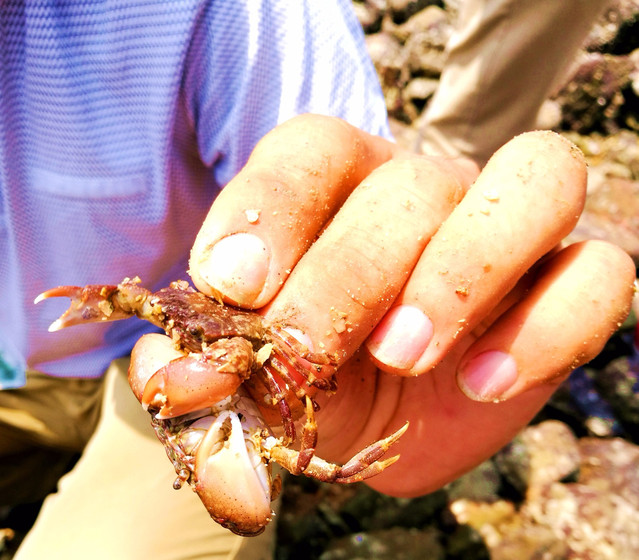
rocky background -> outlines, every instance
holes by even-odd
[[[532,559],[639,559],[639,359],[632,347],[637,318],[633,314],[596,360],[574,373],[526,430],[498,454],[444,489],[419,499],[396,499],[379,495],[362,484],[349,486],[323,485],[302,477],[288,477],[279,518],[277,559],[355,560]],[[584,215],[572,236],[574,240],[600,237],[617,243],[639,261],[639,0],[616,0],[588,38],[566,76],[564,84],[547,100],[540,114],[539,126],[563,133],[583,150],[590,164],[589,197]],[[367,46],[379,74],[397,141],[410,149],[417,146],[420,118],[437,85],[445,59],[444,47],[452,31],[460,0],[358,0],[353,3],[367,37]]]

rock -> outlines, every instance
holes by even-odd
[[[557,540],[564,543],[568,549],[565,558],[591,558],[617,560],[629,560],[639,558],[639,511],[623,498],[617,495],[582,484],[567,484],[555,483],[545,489],[543,494],[533,501],[525,503],[520,510],[522,521],[526,525],[551,527]]]
[[[601,184],[605,183],[606,178],[613,176],[639,180],[639,142],[636,134],[628,130],[621,130],[617,133],[604,136],[598,133],[586,136],[567,132],[563,134],[579,147],[584,153],[588,161],[590,169],[590,175],[594,177],[595,181],[589,181],[588,189],[590,193],[594,192]],[[593,171],[597,171],[600,175],[594,176]]]
[[[452,531],[448,530],[446,534],[445,544],[446,546],[447,558],[456,559],[490,560],[490,555],[482,537],[476,530],[469,525],[457,525]]]
[[[639,264],[639,182],[619,177],[605,177],[599,177],[601,184],[596,187],[589,187],[589,193],[584,211],[576,227],[569,237],[570,241],[575,241],[587,239],[603,239],[618,245],[631,255],[635,261]]]
[[[453,22],[455,22],[459,13],[462,4],[464,0],[443,0],[444,8]]]
[[[580,473],[577,483],[549,482],[568,470],[567,466],[559,467],[552,476],[547,468],[541,470],[546,474],[535,492],[529,492],[523,504],[518,509],[511,501],[499,500],[488,503],[462,499],[451,502],[450,511],[459,523],[469,525],[481,535],[490,553],[491,560],[509,560],[513,558],[586,558],[630,560],[639,557],[639,447],[618,438],[607,440],[584,438],[578,442]],[[546,431],[561,433],[565,431],[546,422],[533,438],[536,442]]]
[[[446,558],[440,539],[439,532],[433,529],[420,530],[416,529],[392,528],[384,530],[352,534],[337,540],[319,556],[319,560],[362,560],[372,558],[379,560],[442,560]]]
[[[410,77],[410,73],[406,65],[404,51],[399,41],[389,33],[382,32],[367,36],[366,41],[367,49],[375,66],[385,98],[386,106],[389,116],[403,120],[407,120],[402,91]]]
[[[567,129],[585,133],[602,128],[607,131],[614,132],[619,128],[615,121],[619,118],[625,100],[621,91],[630,85],[630,74],[634,65],[628,56],[617,56],[598,53],[582,54],[578,59],[568,81],[555,97],[562,107],[563,125]]]
[[[535,128],[542,130],[558,130],[562,121],[562,109],[560,104],[556,100],[548,99],[543,103],[538,112],[536,119]]]
[[[367,487],[363,486],[356,495],[339,509],[340,516],[352,527],[359,531],[366,531],[386,529],[393,526],[399,526],[407,528],[421,528],[427,526],[447,504],[447,494],[442,490],[417,498],[409,499],[384,496]]]
[[[15,537],[15,531],[9,528],[0,528],[0,557],[2,557],[3,553],[9,548],[7,543],[11,542]]]
[[[497,526],[506,523],[510,523],[515,519],[516,513],[515,505],[511,502],[506,500],[499,500],[491,502],[483,502],[466,499],[460,499],[450,503],[450,509],[459,523],[470,525],[481,532],[489,526]],[[487,540],[489,545],[494,545],[500,537],[492,537],[490,532],[486,532],[483,536]]]
[[[432,35],[427,31],[423,31],[412,35],[406,42],[405,46],[406,52],[406,64],[413,75],[424,76],[439,77],[444,67],[447,55],[442,47],[433,43]]]
[[[624,42],[620,36],[626,34],[626,29],[630,28],[638,22],[639,10],[639,0],[613,0],[608,7],[600,19],[594,26],[585,42],[584,47],[586,50],[593,51],[597,50],[607,52],[617,51]]]
[[[402,48],[401,44],[391,33],[385,32],[381,32],[366,36],[366,44],[367,50],[383,82],[388,69],[392,69],[397,75],[401,74],[405,63],[405,59],[402,53]]]
[[[631,72],[629,77],[631,81],[631,87],[633,92],[636,97],[639,97],[639,49],[635,49],[629,56],[630,61],[632,62],[633,68]],[[634,130],[639,130],[639,123],[635,123]]]
[[[639,364],[625,355],[609,363],[605,368],[603,374],[596,377],[596,384],[600,394],[607,400],[625,433],[632,441],[639,442],[639,392],[637,388],[639,384]],[[639,194],[639,184],[636,192]]]
[[[545,486],[573,475],[578,471],[580,456],[576,438],[570,429],[561,422],[549,420],[538,425],[528,427],[503,450],[496,455],[495,460],[501,473],[517,491],[524,495],[530,496],[540,492]]]
[[[614,412],[607,401],[603,398],[597,390],[595,380],[599,372],[590,367],[582,367],[576,369],[570,376],[567,383],[572,401],[582,414],[582,422],[588,434],[603,437],[607,437],[619,434],[619,426],[615,419]]]
[[[385,96],[388,94],[388,88],[403,88],[409,77],[409,73],[405,65],[405,55],[398,40],[388,33],[380,32],[366,37],[366,44],[368,52],[373,62],[381,83]]]
[[[392,33],[397,39],[404,43],[414,34],[419,33],[427,33],[429,37],[429,41],[431,45],[440,49],[444,49],[449,39],[452,32],[452,26],[450,22],[450,18],[444,10],[435,5],[431,5],[419,12],[404,23],[400,25],[395,25],[391,22],[387,20],[384,27],[385,30]]]
[[[383,20],[382,31],[367,35],[367,49],[375,65],[385,97],[387,110],[390,116],[407,123],[415,121],[423,109],[426,103],[437,87],[439,74],[443,66],[445,58],[444,49],[451,31],[449,18],[445,11],[431,4],[403,23],[398,25],[386,16]]]
[[[433,1],[429,0],[386,0],[388,8],[393,20],[398,23],[404,22],[428,6]]]
[[[511,501],[500,500],[492,503],[481,503],[468,500],[459,500],[451,504],[450,509],[459,523],[469,525],[481,535],[488,550],[491,560],[504,560],[538,558],[550,558],[563,559],[567,550],[566,544],[557,539],[551,528],[543,525],[526,525]]]
[[[436,90],[439,82],[435,79],[422,77],[418,77],[410,81],[404,89],[404,93],[407,98],[412,100],[416,99],[424,101],[430,98]]]
[[[383,0],[379,0],[376,2],[370,0],[362,2],[358,1],[352,3],[355,14],[366,34],[374,33],[380,30],[382,19],[385,9],[385,3]]]
[[[590,438],[582,438],[579,443],[580,452],[582,457],[579,481],[580,483],[603,492],[615,494],[628,502],[639,512],[639,447],[619,438],[608,439]]]
[[[639,0],[614,0],[606,10],[599,22],[594,25],[585,43],[584,48],[590,51],[598,51],[619,54],[626,54],[637,47],[637,27],[639,27]]]
[[[493,460],[487,460],[471,471],[467,473],[448,485],[446,488],[449,500],[453,501],[463,499],[482,502],[492,502],[498,494],[501,486],[501,477],[498,468]]]
[[[583,151],[589,163],[588,184],[588,196],[583,213],[575,229],[567,239],[571,242],[592,239],[603,239],[619,245],[639,263],[639,173],[639,139],[636,134],[628,130],[622,130],[612,135],[591,134],[587,136],[574,133],[564,134]]]

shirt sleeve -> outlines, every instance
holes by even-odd
[[[258,140],[276,125],[300,113],[310,112],[340,117],[371,133],[390,137],[382,92],[372,63],[367,53],[361,28],[348,0],[254,0],[242,2],[212,1],[203,12],[196,25],[185,65],[183,88],[188,117],[195,132],[202,161],[213,168],[214,178],[219,185],[224,185],[241,169]]]

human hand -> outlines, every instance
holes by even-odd
[[[586,172],[582,156],[567,141],[551,133],[531,133],[517,137],[500,150],[470,187],[477,172],[471,163],[407,155],[387,141],[366,134],[336,119],[305,115],[278,127],[259,144],[245,169],[221,192],[193,247],[190,272],[197,288],[208,294],[222,294],[229,303],[261,310],[268,320],[298,328],[313,349],[335,356],[339,365],[337,393],[329,399],[319,396],[320,454],[327,459],[343,459],[410,420],[410,429],[393,448],[403,456],[392,468],[369,481],[371,485],[389,494],[411,496],[434,490],[469,469],[502,447],[525,425],[572,369],[594,357],[628,312],[633,291],[634,265],[624,252],[604,242],[589,242],[558,250],[557,245],[574,226],[584,204]]]

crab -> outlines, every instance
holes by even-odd
[[[223,305],[221,298],[209,297],[193,289],[187,282],[178,281],[154,293],[142,287],[138,278],[126,279],[117,285],[60,286],[46,291],[36,298],[36,303],[51,297],[70,297],[70,308],[49,327],[51,331],[88,322],[111,321],[137,316],[163,329],[170,339],[158,334],[144,334],[132,352],[128,383],[141,404],[151,414],[151,423],[178,475],[173,485],[177,489],[187,483],[198,495],[213,519],[236,534],[249,537],[260,534],[272,518],[271,504],[281,489],[280,476],[272,477],[271,463],[277,463],[294,475],[302,474],[326,482],[349,483],[361,481],[380,473],[399,459],[399,455],[383,458],[387,451],[406,431],[408,423],[386,438],[372,443],[341,466],[324,460],[314,454],[318,436],[315,413],[319,407],[313,397],[318,391],[335,392],[336,359],[326,354],[312,352],[281,326],[268,324],[260,314]],[[295,425],[303,415],[305,419],[299,437]],[[159,352],[164,358],[153,357]]]

